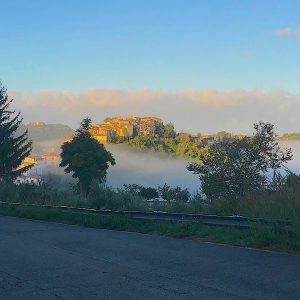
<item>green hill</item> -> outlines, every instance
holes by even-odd
[[[45,124],[36,126],[36,125],[29,124],[27,125],[21,125],[20,130],[22,132],[28,128],[28,132],[29,138],[35,142],[43,142],[47,141],[60,140],[67,136],[73,135],[74,134],[74,130],[70,127],[66,125],[60,124]]]

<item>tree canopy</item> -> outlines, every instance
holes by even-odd
[[[32,149],[32,143],[28,139],[28,132],[18,133],[17,132],[22,122],[22,118],[20,114],[9,108],[13,100],[9,98],[6,90],[0,82],[0,180],[11,181],[21,174],[27,171],[31,166],[21,167],[20,166],[22,162],[30,153]]]
[[[251,191],[260,190],[268,184],[268,174],[276,172],[287,162],[292,159],[291,149],[281,150],[275,140],[274,125],[261,122],[254,125],[255,132],[253,136],[246,136],[242,138],[219,143],[212,146],[206,151],[202,151],[198,157],[199,162],[190,163],[186,169],[198,175],[201,182],[201,188],[203,193],[210,199],[216,199],[227,198],[238,199],[243,197],[247,192]]]
[[[61,148],[62,149],[61,156],[62,160],[60,166],[65,168],[65,173],[72,173],[72,177],[78,179],[78,186],[81,193],[87,195],[90,189],[92,182],[95,181],[102,184],[106,179],[107,171],[110,165],[115,165],[115,160],[110,152],[105,149],[104,145],[95,140],[90,134],[88,130],[91,124],[91,119],[85,118],[81,123],[80,127],[72,140],[63,144]]]
[[[169,155],[171,156],[175,156],[188,157],[192,159],[197,158],[202,151],[206,152],[207,146],[203,145],[202,143],[198,143],[193,141],[188,134],[180,134],[174,138],[160,138],[158,139],[154,137],[150,136],[138,136],[130,140],[128,143],[129,146],[136,149],[145,151],[156,152]]]

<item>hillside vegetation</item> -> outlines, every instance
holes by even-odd
[[[188,134],[183,134],[173,138],[156,138],[149,136],[138,136],[128,142],[128,145],[133,148],[138,150],[149,151],[153,153],[157,152],[173,156],[185,157],[193,159],[197,158],[202,152],[206,152],[208,150],[208,146],[193,141]]]
[[[68,125],[58,124],[47,124],[39,126],[35,126],[30,124],[26,125],[21,125],[19,129],[20,132],[24,131],[28,128],[28,137],[35,142],[42,142],[54,140],[60,140],[67,136],[73,135],[74,134],[74,130],[70,127]]]

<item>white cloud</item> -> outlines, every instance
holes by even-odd
[[[239,89],[228,91],[213,89],[189,89],[177,91],[153,90],[149,89],[135,90],[101,89],[95,89],[76,92],[53,90],[42,91],[34,94],[26,94],[13,91],[8,92],[15,99],[14,104],[17,110],[21,110],[25,121],[40,120],[50,123],[64,123],[76,127],[84,116],[91,116],[94,122],[100,122],[108,116],[153,115],[160,117],[167,122],[172,121],[178,130],[197,132],[213,132],[223,130],[230,130],[236,132],[251,132],[253,123],[262,120],[274,123],[280,132],[295,131],[300,131],[300,95],[278,90],[265,91],[260,89],[249,90]]]
[[[280,29],[274,32],[275,35],[279,37],[286,38],[300,38],[300,28],[282,28],[284,29]]]

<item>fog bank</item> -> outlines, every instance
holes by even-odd
[[[114,187],[121,187],[125,184],[140,184],[146,186],[156,187],[158,185],[162,185],[166,183],[171,186],[179,186],[183,188],[188,188],[190,192],[194,192],[199,189],[199,180],[197,176],[186,170],[189,160],[181,158],[172,158],[157,153],[153,154],[136,151],[123,145],[107,144],[106,148],[111,151],[116,161],[116,165],[109,168],[107,179],[107,185]],[[280,142],[280,146],[283,148],[291,147],[293,152],[293,160],[286,165],[292,171],[298,174],[300,173],[300,141],[292,141],[290,142]],[[49,173],[64,174],[63,169],[58,166],[59,161],[48,163],[42,162],[33,168],[32,173],[41,173],[45,176]],[[41,145],[44,151],[59,151],[58,142],[52,143],[48,142]],[[70,175],[67,175],[66,182],[70,182]]]
[[[165,183],[172,186],[179,186],[183,188],[187,188],[192,192],[199,188],[199,181],[197,176],[187,171],[186,167],[188,164],[188,160],[180,158],[172,158],[157,154],[150,154],[131,150],[121,145],[108,145],[107,149],[112,152],[117,164],[109,169],[107,180],[107,184],[115,187],[119,187],[125,184],[135,183],[138,184],[155,187],[158,185],[162,185]]]

